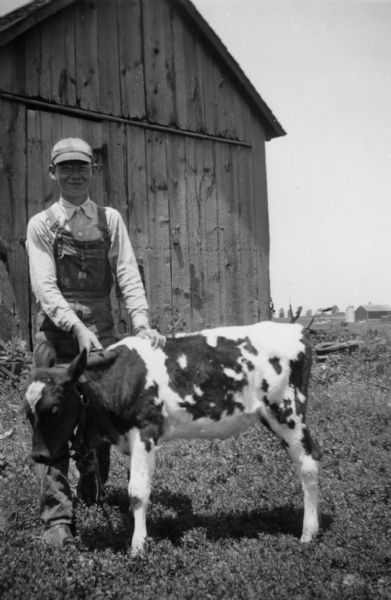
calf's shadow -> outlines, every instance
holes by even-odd
[[[257,538],[263,533],[271,535],[286,534],[298,539],[301,535],[303,516],[303,510],[298,510],[291,505],[279,506],[272,509],[257,509],[249,511],[235,512],[194,513],[191,499],[183,494],[177,494],[166,491],[152,493],[150,505],[151,509],[147,524],[149,537],[155,540],[169,539],[174,546],[180,546],[187,531],[201,529],[210,541],[225,539]],[[126,552],[130,545],[133,528],[133,519],[129,512],[129,503],[127,495],[123,490],[116,490],[109,494],[106,504],[101,507],[105,524],[80,526],[80,539],[84,549],[93,550],[109,548],[117,552]],[[321,514],[321,528],[323,532],[329,529],[333,520],[331,514]],[[167,509],[175,515],[159,516],[153,509],[154,504]],[[113,526],[112,513],[113,508],[120,515],[121,525]]]

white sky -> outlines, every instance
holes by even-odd
[[[267,156],[271,241],[271,275],[272,295],[276,309],[291,305],[315,309],[336,304],[343,310],[350,304],[357,305],[369,302],[391,304],[391,0],[192,0],[219,36],[269,106],[289,135],[267,143]],[[25,4],[25,0],[0,0],[0,15],[13,6]]]
[[[314,309],[336,304],[343,310],[350,304],[357,305],[369,302],[391,304],[391,1],[361,0],[192,0],[226,45],[289,135],[267,143],[267,155],[271,240],[271,275],[272,295],[276,308],[302,305]]]

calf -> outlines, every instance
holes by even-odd
[[[41,441],[34,459],[38,461],[52,461],[64,445],[76,437],[84,437],[92,447],[99,437],[105,436],[123,453],[129,455],[130,477],[128,490],[135,523],[132,545],[133,554],[142,551],[146,536],[146,513],[155,461],[155,450],[159,444],[178,438],[226,438],[244,430],[252,424],[260,421],[279,437],[296,467],[304,493],[304,517],[301,542],[309,542],[318,532],[318,468],[319,452],[305,423],[307,392],[311,361],[311,350],[300,325],[264,322],[248,326],[217,328],[191,334],[182,334],[167,339],[163,349],[153,349],[148,341],[137,337],[128,337],[88,360],[84,351],[69,365],[38,369],[26,393],[26,409],[34,431]]]

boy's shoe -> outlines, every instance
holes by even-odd
[[[60,523],[50,527],[44,532],[43,537],[44,541],[49,545],[59,547],[63,547],[73,545],[76,543],[75,539],[71,532],[69,525],[64,523]]]

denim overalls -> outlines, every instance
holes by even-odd
[[[101,238],[90,241],[78,241],[58,222],[51,208],[46,211],[51,231],[55,234],[54,249],[54,256],[56,264],[58,286],[63,295],[83,323],[94,332],[104,347],[115,342],[114,327],[110,301],[110,293],[112,285],[112,276],[108,256],[110,245],[110,234],[104,208],[98,206],[98,227],[101,233]],[[41,517],[46,527],[61,523],[71,524],[73,517],[71,489],[67,478],[69,459],[62,458],[52,466],[38,465],[38,472],[41,489],[40,507]],[[37,365],[48,363],[47,359],[54,359],[57,363],[70,362],[78,353],[78,343],[73,334],[62,331],[45,315],[35,339],[34,360]],[[105,443],[99,448],[98,455],[102,483],[108,479],[110,446]],[[82,497],[88,501],[88,496],[94,496],[94,479],[93,474],[82,475],[79,484]],[[67,453],[68,448],[64,448],[63,455]]]

